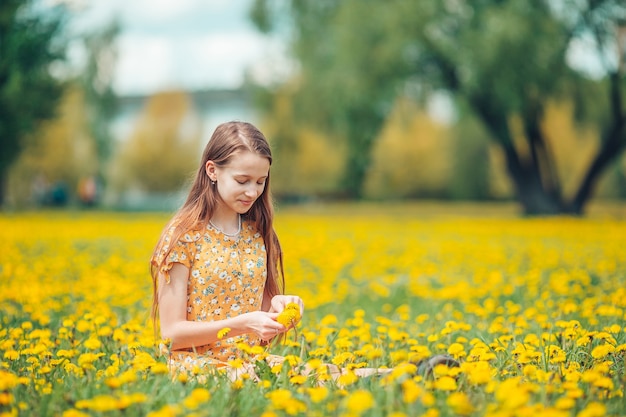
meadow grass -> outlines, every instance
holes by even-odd
[[[275,224],[285,253],[287,292],[301,295],[307,307],[302,321],[281,344],[273,344],[269,352],[288,356],[283,367],[256,366],[261,382],[243,378],[233,382],[220,373],[205,380],[183,376],[171,377],[149,319],[151,292],[148,258],[168,215],[155,213],[49,212],[0,215],[0,373],[0,415],[75,416],[99,415],[200,416],[456,416],[577,416],[626,415],[624,358],[626,354],[626,219],[622,206],[596,207],[587,218],[520,218],[513,206],[385,204],[279,207]],[[433,380],[415,374],[414,362],[436,353],[447,353],[460,360],[460,368],[438,368]],[[351,371],[365,366],[394,367],[387,377],[360,379]],[[347,369],[338,382],[324,381],[324,363],[333,363]],[[302,378],[297,371],[304,363],[317,370],[314,377]],[[244,353],[252,362],[268,351]]]

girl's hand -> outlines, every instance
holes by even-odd
[[[247,328],[261,339],[264,340],[270,340],[279,334],[285,332],[287,329],[281,324],[276,321],[278,313],[274,312],[255,311],[241,315],[240,317],[245,320]]]
[[[292,303],[297,304],[300,308],[300,316],[302,316],[304,312],[304,304],[301,298],[297,296],[293,295],[277,295],[272,298],[270,312],[274,312],[278,313],[282,312],[285,308],[287,304]]]

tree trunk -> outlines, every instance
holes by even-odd
[[[0,170],[0,211],[3,207],[5,202],[7,185],[8,179],[8,173],[4,170]]]
[[[348,125],[346,128],[346,133],[348,144],[346,167],[344,175],[343,186],[345,196],[350,199],[358,199],[362,198],[364,191],[364,185],[368,170],[371,164],[373,143],[374,144],[377,136],[380,132],[384,122],[384,118],[380,117],[374,110],[365,108],[348,110]]]
[[[536,159],[523,160],[515,148],[508,124],[507,115],[500,110],[491,97],[480,95],[472,98],[471,102],[478,115],[491,134],[492,139],[500,146],[504,153],[507,169],[514,186],[517,200],[521,205],[525,215],[552,215],[560,213],[563,208],[559,195],[552,190],[548,190],[542,180]]]
[[[603,143],[602,147],[591,164],[576,194],[567,210],[575,214],[583,214],[585,204],[590,198],[594,187],[598,180],[600,175],[607,167],[612,162],[620,155],[626,145],[626,124],[624,119],[623,119],[611,129]]]
[[[547,191],[540,178],[536,175],[534,171],[527,166],[520,160],[515,148],[501,144],[505,154],[509,175],[515,186],[517,198],[523,209],[524,215],[553,215],[562,212],[562,204],[555,194]]]
[[[609,99],[612,123],[610,127],[602,137],[601,147],[591,164],[580,186],[569,207],[569,211],[576,214],[582,214],[586,203],[590,198],[594,187],[598,180],[600,175],[607,167],[607,166],[619,156],[626,146],[626,115],[624,112],[622,98],[622,83],[620,72],[614,72],[609,75]]]
[[[371,157],[372,140],[365,138],[348,138],[348,152],[344,176],[343,185],[345,196],[350,199],[360,199],[363,195],[363,190],[368,166],[370,165]],[[361,136],[365,133],[361,131]]]

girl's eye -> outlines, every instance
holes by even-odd
[[[236,180],[237,183],[241,185],[244,185],[248,183],[250,181],[248,180]],[[257,181],[257,185],[265,185],[265,180],[262,181],[258,182]]]

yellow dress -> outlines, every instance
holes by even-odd
[[[173,231],[171,228],[160,253],[165,254],[171,244],[173,249],[163,264],[160,272],[164,274],[169,284],[169,271],[175,263],[181,263],[190,269],[187,291],[187,321],[212,321],[225,319],[261,309],[267,273],[266,264],[266,250],[262,236],[256,231],[252,222],[245,220],[239,235],[235,238],[227,236],[210,225],[202,230],[193,230],[183,234],[177,242],[171,242],[167,240]],[[169,351],[169,361],[173,372],[180,371],[201,370],[227,366],[227,361],[242,357],[236,344],[243,341],[252,346],[260,343],[260,339],[251,334],[232,338],[226,338],[217,342],[189,349]]]

